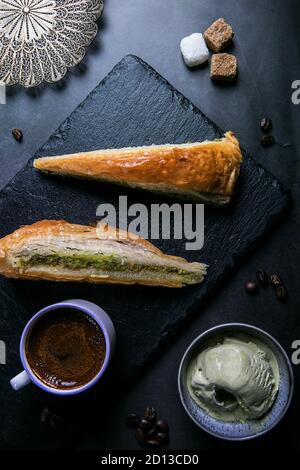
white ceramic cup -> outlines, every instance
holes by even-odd
[[[19,390],[28,384],[32,382],[44,391],[57,395],[74,395],[82,392],[88,389],[98,381],[104,373],[110,362],[115,349],[116,335],[114,326],[110,318],[102,308],[91,302],[79,299],[74,299],[70,300],[64,301],[45,307],[32,317],[24,328],[21,338],[20,345],[20,356],[24,369],[23,371],[11,379],[10,383],[14,390]],[[34,373],[30,367],[26,355],[25,346],[28,335],[34,323],[44,315],[50,312],[65,309],[69,309],[78,310],[88,315],[94,319],[100,327],[105,338],[106,348],[105,358],[102,366],[99,372],[87,383],[77,388],[71,389],[58,389],[50,387],[40,380]]]

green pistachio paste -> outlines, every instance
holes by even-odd
[[[47,255],[35,254],[29,257],[20,257],[20,267],[24,269],[29,267],[41,265],[46,266],[59,266],[67,269],[76,270],[92,268],[103,271],[116,272],[121,272],[128,271],[138,273],[146,273],[148,272],[160,274],[171,274],[180,276],[184,281],[188,282],[197,281],[200,276],[196,273],[191,273],[186,270],[171,266],[148,265],[132,264],[122,262],[119,256],[112,254],[111,255],[78,253],[74,254],[58,253],[52,253]]]

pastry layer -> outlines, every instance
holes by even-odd
[[[223,204],[229,201],[239,173],[242,156],[238,141],[232,132],[227,132],[224,138],[218,140],[199,143],[171,145],[157,145],[107,150],[99,150],[75,154],[52,157],[45,157],[34,160],[34,167],[41,171],[68,176],[93,179],[129,186],[151,191],[165,193],[216,204]]]
[[[199,263],[189,263],[183,258],[165,255],[150,243],[143,239],[132,234],[115,229],[105,225],[99,225],[95,227],[70,224],[64,221],[51,221],[45,220],[19,229],[0,240],[0,272],[7,277],[29,279],[44,279],[62,281],[81,281],[97,283],[118,283],[131,284],[135,283],[173,287],[181,287],[187,284],[193,284],[202,282],[206,273],[206,265]]]

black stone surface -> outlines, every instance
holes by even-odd
[[[128,54],[136,54],[147,61],[208,116],[224,129],[233,129],[238,135],[242,144],[258,162],[278,177],[291,192],[294,202],[283,223],[271,231],[226,281],[195,313],[191,322],[185,324],[150,363],[128,389],[120,388],[106,393],[101,386],[101,393],[92,413],[87,411],[87,424],[81,431],[80,447],[103,449],[139,449],[132,431],[124,426],[124,418],[129,410],[142,413],[147,404],[156,405],[160,415],[168,420],[170,427],[170,449],[210,449],[216,451],[223,449],[250,451],[262,448],[269,451],[300,448],[299,431],[300,405],[299,397],[300,377],[300,365],[294,364],[295,393],[290,412],[278,427],[261,439],[238,444],[219,441],[207,435],[196,427],[183,410],[177,393],[177,371],[182,355],[192,340],[206,328],[229,321],[241,321],[257,325],[275,336],[282,344],[291,358],[293,352],[292,343],[300,338],[299,244],[300,216],[298,205],[300,197],[299,173],[300,141],[300,106],[292,103],[292,82],[300,79],[299,54],[300,4],[298,0],[266,0],[254,2],[250,0],[163,0],[125,0],[105,0],[105,11],[99,26],[99,35],[90,48],[82,66],[71,70],[65,80],[56,86],[45,86],[29,91],[15,87],[7,89],[7,104],[0,107],[0,188],[6,184],[65,119],[122,57]],[[15,369],[21,320],[15,315],[15,308],[12,302],[8,312],[16,320],[6,331],[7,365],[0,365],[0,387],[11,399],[10,409],[0,406],[0,422],[3,430],[0,441],[0,448],[15,447],[36,448],[57,447],[66,431],[56,434],[39,425],[39,416],[42,407],[49,402],[49,397],[29,389],[13,395],[7,384]],[[205,66],[190,70],[184,65],[179,49],[179,41],[188,34],[204,31],[210,23],[222,15],[232,24],[236,34],[233,45],[228,52],[236,53],[240,76],[234,86],[226,87],[212,83],[209,77],[209,67]],[[269,273],[278,272],[282,275],[289,292],[288,301],[284,304],[279,303],[270,288],[250,299],[244,292],[244,283],[254,278],[257,267],[262,267]],[[261,133],[259,123],[264,115],[272,118],[276,145],[266,149],[260,146]],[[13,127],[21,127],[24,137],[22,144],[15,142],[10,133]],[[76,417],[79,411],[77,405],[72,402],[69,409]],[[38,428],[40,434],[33,439],[32,430]],[[37,287],[33,291],[28,290],[28,297],[36,295]],[[4,335],[4,326],[0,331],[0,340]],[[64,439],[62,444],[67,445],[72,440]],[[1,295],[12,295],[9,289]],[[15,405],[16,412],[10,413]],[[65,402],[59,406],[65,408]]]
[[[60,300],[71,298],[89,299],[102,306],[113,319],[118,337],[117,350],[111,373],[110,386],[124,386],[132,376],[143,368],[160,343],[181,326],[183,321],[196,309],[208,294],[213,292],[219,283],[275,222],[287,206],[288,198],[277,179],[256,164],[247,154],[244,159],[234,199],[227,209],[205,208],[205,242],[202,251],[185,251],[184,240],[157,240],[157,245],[165,252],[186,257],[191,261],[203,261],[209,265],[208,275],[203,285],[174,290],[136,286],[105,286],[40,282],[0,279],[1,328],[7,335],[7,330],[12,330],[17,334],[15,347],[17,351],[18,334],[26,320],[42,307]],[[222,132],[185,98],[163,79],[147,64],[135,56],[126,56],[59,128],[35,156],[57,155],[100,148],[135,146],[144,144],[209,140],[222,136]],[[118,209],[118,195],[128,195],[128,205],[137,202],[145,204],[150,213],[150,205],[154,203],[174,202],[164,197],[108,185],[68,178],[46,176],[32,168],[32,159],[0,193],[1,237],[22,225],[44,219],[62,219],[77,223],[95,223],[97,206],[102,203],[110,203]],[[17,417],[19,410],[12,398],[16,394],[6,386],[1,391],[1,401],[4,406],[4,439],[10,439],[19,423]],[[97,391],[89,393],[88,407],[92,413],[101,393],[100,384]],[[86,410],[80,420],[80,428],[84,426],[87,410],[81,406],[87,398],[79,396],[73,400],[76,406]],[[31,439],[36,442],[40,437],[39,426],[33,426],[30,430]],[[17,356],[10,364],[11,374],[17,373],[20,366]],[[40,393],[32,388],[26,395],[30,399]],[[55,406],[59,406],[61,399],[53,399]],[[18,397],[23,408],[22,391]]]

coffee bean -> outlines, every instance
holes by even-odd
[[[155,426],[157,430],[157,431],[162,432],[168,432],[169,428],[168,423],[164,420],[160,419],[156,421]]]
[[[279,300],[284,301],[287,297],[287,291],[285,287],[286,286],[281,285],[276,287],[276,294]]]
[[[145,411],[144,415],[146,420],[150,421],[148,422],[153,422],[156,418],[156,411],[154,407],[152,407],[148,406]]]
[[[282,301],[284,301],[287,297],[287,291],[282,280],[278,274],[272,274],[270,278],[272,287],[274,288],[278,299]]]
[[[140,421],[140,417],[135,413],[129,413],[126,418],[126,424],[129,426],[138,426],[138,425]]]
[[[261,145],[265,147],[268,146],[273,145],[275,143],[275,139],[274,136],[270,135],[271,134],[266,134],[261,137]]]
[[[138,427],[144,431],[146,431],[150,429],[151,425],[151,423],[146,419],[140,419],[138,425]]]
[[[268,279],[266,274],[264,270],[263,269],[259,269],[256,273],[256,276],[257,280],[262,287],[266,287],[268,284]]]
[[[272,287],[276,288],[275,289],[279,286],[282,286],[283,284],[283,283],[279,275],[277,274],[272,274],[270,277]]]
[[[155,427],[153,427],[149,428],[146,432],[146,437],[147,439],[152,438],[156,438],[156,436],[157,432]]]
[[[148,439],[150,440],[146,440],[146,444],[149,446],[154,447],[160,447],[160,442],[156,439]]]
[[[145,443],[145,435],[143,431],[141,430],[143,429],[137,428],[137,430],[135,432],[135,436],[137,441],[142,445],[146,444]]]
[[[165,420],[161,419],[156,419],[157,414],[155,408],[148,406],[145,410],[143,419],[139,417],[136,413],[130,413],[127,415],[126,422],[129,426],[133,426],[136,427],[135,435],[136,439],[141,446],[159,447],[163,446],[167,444],[169,440],[169,428],[168,424]]]
[[[50,412],[49,408],[45,407],[42,411],[40,417],[41,422],[44,423],[45,423],[49,420],[50,416]]]
[[[259,287],[257,283],[255,282],[247,282],[245,286],[245,289],[248,294],[253,295],[257,294],[259,290]]]
[[[266,117],[261,120],[260,127],[263,133],[269,133],[272,129],[272,122],[270,118]]]
[[[17,128],[13,128],[15,129],[12,129],[12,134],[16,141],[20,143],[22,141],[23,135],[21,130]]]
[[[161,433],[157,433],[156,438],[161,444],[166,444],[168,442],[169,438],[168,434],[167,433],[159,432]]]
[[[53,430],[57,430],[61,428],[62,424],[62,421],[59,415],[55,414],[52,414],[50,418],[50,425]]]

